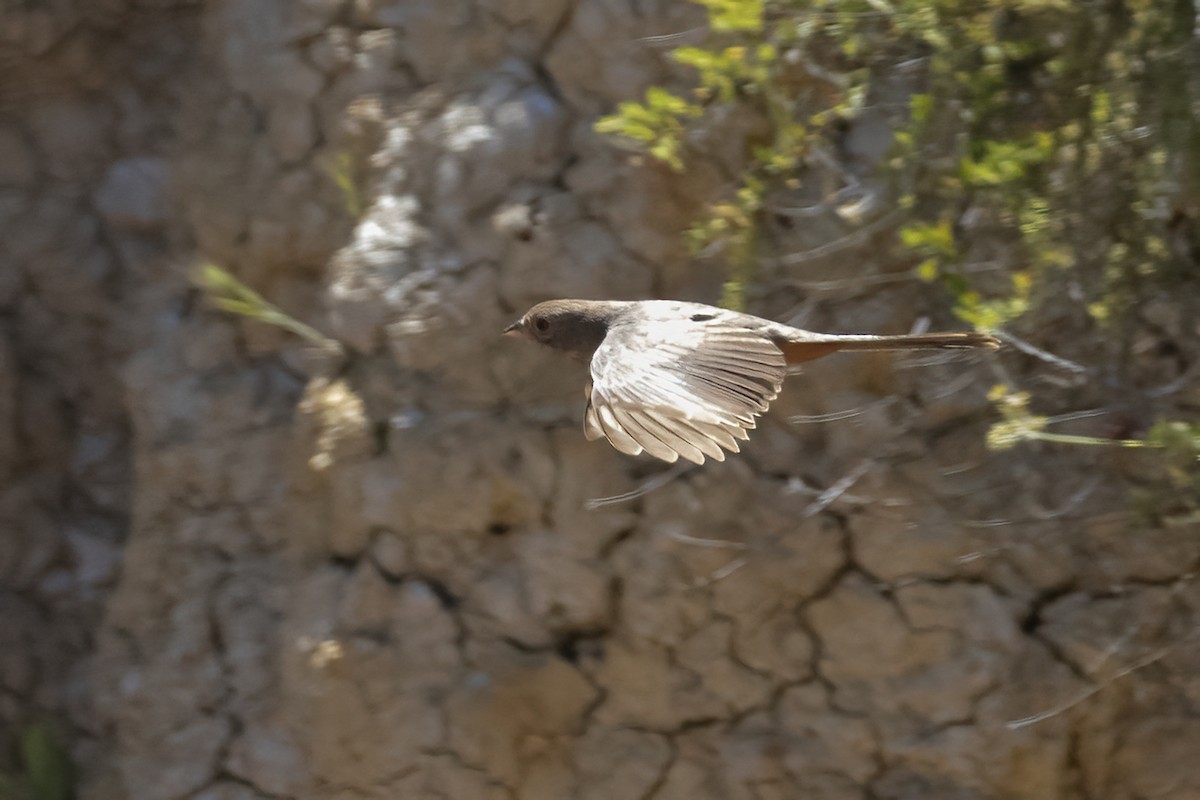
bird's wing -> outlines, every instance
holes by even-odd
[[[585,434],[590,440],[604,436],[620,452],[636,455],[644,451],[669,463],[681,457],[701,465],[707,456],[723,462],[724,449],[738,453],[738,445],[778,393],[787,370],[783,352],[761,333],[735,324],[735,315],[725,313],[704,313],[638,318],[614,324],[591,360],[592,379],[585,416]]]

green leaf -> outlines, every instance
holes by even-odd
[[[1147,442],[1160,447],[1166,448],[1168,452],[1185,455],[1191,457],[1200,456],[1200,424],[1166,420],[1160,420],[1151,429],[1146,438]]]
[[[37,800],[72,800],[75,793],[75,782],[74,767],[66,751],[47,727],[43,725],[35,725],[25,730],[20,738],[21,760],[33,798]]]
[[[932,111],[933,105],[933,99],[931,95],[927,94],[914,94],[909,98],[911,119],[914,124],[922,124],[928,120]]]
[[[916,273],[919,279],[927,283],[936,280],[939,274],[938,261],[934,258],[927,258],[919,264],[916,269]]]
[[[741,32],[757,32],[763,29],[763,20],[764,0],[698,0],[708,11],[710,25],[713,31],[720,33]]]
[[[324,349],[341,350],[341,344],[285,313],[223,269],[213,264],[205,264],[196,269],[192,276],[193,282],[204,291],[211,303],[221,310],[249,318],[287,330]]]
[[[922,252],[951,257],[955,256],[957,252],[950,221],[946,218],[934,223],[919,223],[907,226],[900,230],[901,241],[908,248]]]

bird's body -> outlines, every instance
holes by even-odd
[[[708,457],[724,461],[724,450],[738,452],[738,445],[781,389],[788,367],[841,350],[997,348],[996,338],[978,333],[919,334],[892,336],[849,335],[813,333],[762,318],[702,304],[662,300],[632,301],[554,300],[536,305],[505,333],[524,333],[534,340],[589,363],[591,375],[584,426],[588,440],[606,438],[619,451],[633,455],[643,452],[672,463],[680,457],[701,464]]]

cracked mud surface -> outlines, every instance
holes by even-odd
[[[1059,452],[985,452],[987,360],[929,363],[866,354],[820,362],[793,379],[742,457],[659,481],[661,469],[582,440],[582,369],[495,335],[519,310],[548,296],[713,298],[722,269],[687,259],[678,237],[703,200],[737,173],[734,145],[683,176],[635,161],[591,132],[594,116],[676,74],[643,37],[690,28],[698,12],[685,2],[253,2],[72,5],[5,9],[3,59],[22,80],[0,81],[0,520],[0,720],[11,730],[46,715],[66,731],[86,800],[305,798],[557,799],[1022,798],[1186,800],[1200,796],[1199,538],[1194,530],[1132,526],[1122,514],[1128,464]],[[349,347],[345,363],[322,366],[278,331],[211,312],[188,285],[185,268],[197,251]],[[807,324],[832,330],[901,330],[932,308],[917,287],[897,285],[822,297]],[[760,297],[755,311],[785,317],[797,303],[784,292]],[[805,277],[847,276],[846,264],[819,262]],[[650,483],[663,484],[625,502],[601,502]],[[746,133],[731,119],[721,133],[733,143]],[[850,410],[847,420],[789,423]],[[879,269],[866,250],[851,268]]]

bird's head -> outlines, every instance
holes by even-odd
[[[583,359],[590,358],[607,334],[610,321],[618,309],[618,304],[600,301],[574,300],[552,300],[536,304],[517,321],[505,328],[504,335],[522,335],[544,345]]]

